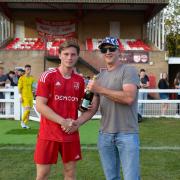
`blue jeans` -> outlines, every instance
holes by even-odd
[[[120,164],[122,165],[122,169],[124,178],[124,180],[140,180],[139,161],[139,135],[136,133],[132,134],[128,133],[104,133],[100,131],[99,133],[98,144],[98,148],[103,168],[106,178],[106,180],[120,180]]]
[[[139,100],[146,100],[147,99],[147,95],[149,95],[145,92],[139,92],[138,97]],[[145,113],[143,113],[144,109],[144,103],[138,103],[138,112],[141,116]]]

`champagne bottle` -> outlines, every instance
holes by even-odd
[[[84,110],[84,111],[88,110],[88,106],[91,104],[94,94],[94,93],[87,89],[86,89],[84,97],[80,108]],[[96,76],[94,76],[92,80],[95,80],[96,78]]]

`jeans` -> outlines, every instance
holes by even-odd
[[[141,116],[145,113],[143,113],[144,109],[144,103],[138,103],[138,112]],[[146,100],[147,98],[147,96],[148,94],[144,92],[139,92],[138,97],[139,100]]]
[[[140,180],[139,161],[139,135],[136,133],[104,133],[100,131],[99,133],[98,144],[98,148],[105,176],[106,176],[106,180],[120,180],[120,165],[121,163],[124,179],[125,180]]]

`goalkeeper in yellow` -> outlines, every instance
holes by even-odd
[[[28,129],[31,128],[27,125],[29,120],[30,109],[32,108],[33,104],[33,89],[35,82],[35,80],[31,74],[31,65],[27,65],[29,64],[25,65],[25,74],[20,77],[18,81],[18,88],[20,95],[20,100],[24,109],[23,115],[22,116],[21,127],[24,128]]]

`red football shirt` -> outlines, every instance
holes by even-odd
[[[66,79],[63,77],[58,69],[54,69],[45,72],[42,74],[38,82],[37,92],[37,96],[46,97],[48,100],[47,105],[55,112],[64,118],[71,118],[75,120],[77,119],[78,115],[78,111],[80,100],[83,98],[84,94],[84,80],[80,75],[76,74],[73,72],[70,79]],[[49,120],[41,115],[40,124],[39,134],[39,138],[49,140],[62,142],[75,141],[79,140],[79,135],[78,131],[73,133],[74,134],[68,134],[66,133],[62,130],[60,125],[50,120]]]

